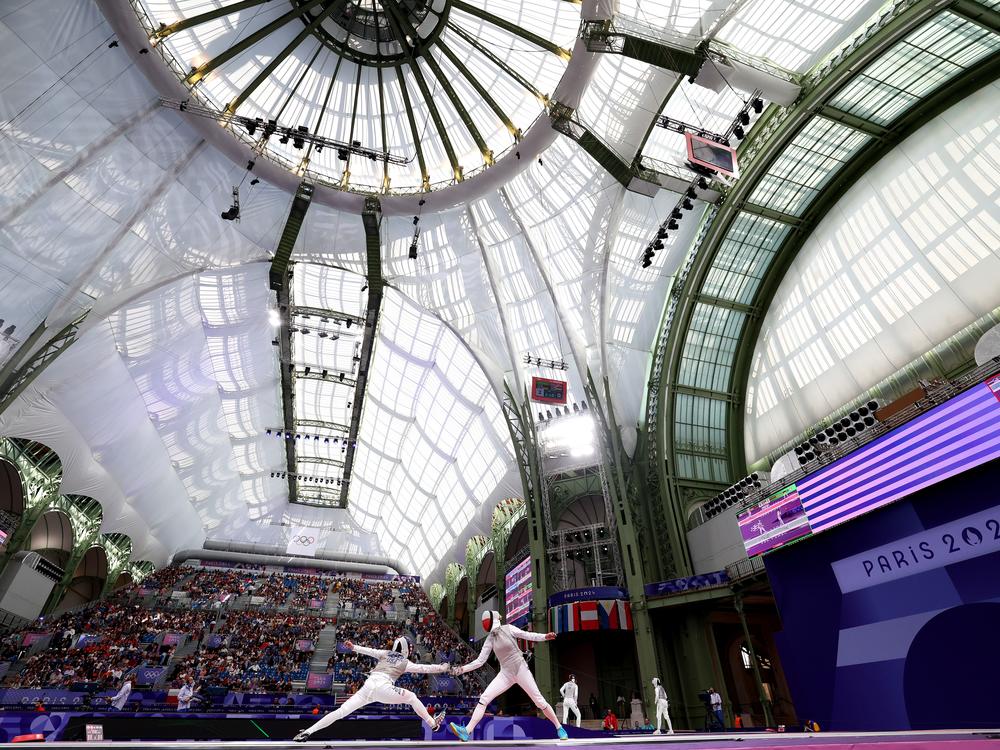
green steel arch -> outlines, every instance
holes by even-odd
[[[483,535],[475,535],[469,539],[466,545],[464,565],[469,587],[469,601],[475,605],[479,599],[478,582],[479,570],[487,553],[493,550],[489,539]]]
[[[685,575],[692,571],[685,535],[688,513],[697,502],[711,496],[746,472],[743,444],[744,398],[754,346],[765,314],[784,275],[804,241],[846,190],[883,156],[931,118],[1000,75],[1000,14],[970,0],[944,6],[932,0],[904,0],[892,4],[836,53],[804,77],[801,97],[789,108],[770,107],[740,149],[742,176],[718,206],[710,207],[703,218],[698,237],[671,291],[651,368],[646,419],[650,495],[657,507],[651,510],[668,531],[670,548],[653,560],[658,576]],[[935,50],[935,43],[955,45],[956,35],[993,53],[959,63],[948,61],[960,52]],[[877,62],[898,58],[898,65],[888,69]],[[924,79],[939,81],[929,91],[922,88]],[[928,70],[950,73],[935,80]],[[872,98],[872,81],[883,94]]]
[[[455,607],[457,591],[462,580],[466,579],[466,571],[463,565],[455,562],[451,562],[446,566],[445,575],[445,594],[447,598],[448,610],[445,616],[447,621],[454,626],[455,623]]]
[[[446,614],[441,612],[441,604],[445,597],[445,588],[441,583],[435,582],[430,586],[429,593],[429,598],[432,606],[443,618]]]

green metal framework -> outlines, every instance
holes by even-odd
[[[96,547],[101,549],[107,557],[109,564],[102,592],[110,591],[122,572],[129,571],[134,580],[139,580],[153,571],[154,567],[150,561],[131,562],[132,542],[128,535],[120,533],[102,534],[103,508],[97,499],[82,495],[59,493],[62,477],[62,464],[55,452],[38,442],[16,438],[0,438],[0,458],[14,467],[21,483],[24,506],[20,521],[11,534],[0,562],[3,566],[18,552],[24,550],[38,521],[48,512],[60,512],[68,518],[73,536],[72,549],[68,551],[63,577],[52,590],[44,611],[50,612],[58,605],[73,580],[78,566],[88,551]]]
[[[683,537],[691,508],[746,471],[742,440],[743,402],[752,354],[763,318],[788,267],[812,230],[841,196],[865,171],[927,120],[999,76],[1000,70],[1000,36],[964,3],[943,9],[936,2],[898,2],[835,55],[803,80],[803,94],[791,109],[769,108],[739,152],[743,174],[720,207],[708,210],[697,241],[672,290],[655,355],[648,397],[649,479],[661,498],[655,515],[666,523],[671,537],[670,562],[660,560],[661,572],[682,576],[691,570]]]
[[[459,563],[451,562],[446,566],[444,587],[448,603],[448,612],[443,614],[448,622],[454,625],[456,619],[455,615],[457,594],[459,586],[463,580],[467,580],[465,567]]]

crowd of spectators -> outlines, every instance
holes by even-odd
[[[435,616],[426,595],[417,583],[406,581],[367,581],[342,575],[325,576],[302,573],[269,573],[246,566],[239,568],[204,568],[188,565],[161,569],[138,584],[124,588],[87,607],[55,617],[41,618],[28,629],[0,638],[0,659],[11,662],[4,687],[33,688],[80,688],[114,691],[138,666],[165,666],[164,680],[176,686],[190,678],[202,688],[256,692],[269,691],[286,693],[307,677],[315,643],[323,626],[336,623],[336,640],[387,649],[400,634],[406,634],[416,646],[411,659],[427,662],[455,661],[468,655],[468,648]],[[348,694],[358,689],[374,665],[372,659],[338,649],[326,664],[336,683],[346,684]],[[354,606],[337,619],[303,611],[330,596]],[[421,695],[432,695],[437,683],[426,675],[405,675],[399,683]],[[403,609],[397,622],[384,619],[385,613]],[[43,641],[32,647],[28,632]]]
[[[259,580],[257,588],[253,591],[253,595],[265,597],[269,602],[279,605],[285,605],[292,608],[309,608],[312,601],[325,601],[328,592],[331,579],[313,575],[294,575],[273,573]]]
[[[389,581],[365,581],[353,578],[339,578],[334,582],[332,593],[338,595],[341,604],[351,603],[355,609],[359,609],[375,614],[384,612],[392,605],[396,583]]]
[[[10,687],[68,687],[79,682],[106,688],[116,686],[123,674],[142,664],[166,665],[176,646],[159,644],[160,633],[176,633],[187,639],[199,640],[214,624],[210,614],[193,610],[163,612],[146,609],[137,602],[117,594],[88,608],[74,611],[40,623],[51,636],[48,647],[24,660],[23,668],[12,672]]]
[[[312,652],[311,648],[299,649],[298,641],[315,641],[323,624],[322,618],[310,616],[260,612],[234,612],[217,626],[216,631],[221,642],[217,645],[206,640],[200,643],[198,650],[180,661],[177,667],[178,674],[192,675],[197,684],[246,691],[286,691],[291,689],[293,681],[306,679]]]

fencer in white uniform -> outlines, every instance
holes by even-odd
[[[575,675],[571,674],[567,682],[562,685],[560,691],[563,701],[563,724],[567,723],[569,712],[572,711],[576,718],[576,725],[578,729],[581,725],[581,713],[578,706],[578,687],[575,679]]]
[[[374,649],[356,645],[349,641],[344,644],[348,650],[377,659],[377,663],[360,689],[343,703],[341,707],[326,715],[310,727],[298,733],[293,740],[304,743],[313,734],[370,703],[377,702],[388,704],[409,704],[422,720],[436,732],[445,718],[443,710],[433,719],[419,699],[412,691],[396,686],[395,682],[405,673],[416,673],[427,674],[448,672],[448,664],[429,665],[417,664],[409,661],[410,645],[407,638],[400,637],[395,640],[392,650]]]
[[[661,734],[661,727],[664,718],[668,728],[668,734],[674,734],[674,732],[668,710],[669,708],[668,696],[658,677],[654,677],[652,680],[654,691],[654,697],[656,708],[656,728],[653,734]]]
[[[495,654],[500,664],[500,671],[487,687],[480,699],[468,724],[464,727],[451,722],[449,728],[463,742],[469,740],[476,726],[483,717],[488,704],[515,684],[519,684],[531,700],[555,726],[560,739],[568,739],[566,732],[560,723],[553,709],[542,695],[517,643],[517,639],[532,641],[554,640],[555,633],[536,633],[524,631],[514,626],[502,623],[498,611],[488,611],[483,614],[482,623],[487,635],[479,656],[473,661],[463,666],[452,668],[452,674],[461,675],[479,668],[485,664],[491,652]]]

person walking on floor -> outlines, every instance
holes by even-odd
[[[666,719],[668,734],[672,735],[674,732],[669,714],[669,703],[667,694],[658,677],[653,677],[652,681],[654,692],[654,699],[656,707],[656,727],[654,734],[661,735],[662,720]]]
[[[575,675],[570,674],[568,681],[561,686],[560,691],[563,701],[563,714],[562,723],[566,725],[570,710],[575,715],[577,728],[581,727],[581,714],[578,705],[578,687],[576,681]]]
[[[723,717],[722,704],[722,699],[720,695],[715,689],[714,687],[709,687],[709,695],[711,710],[714,715],[720,729],[725,729],[725,725]]]

